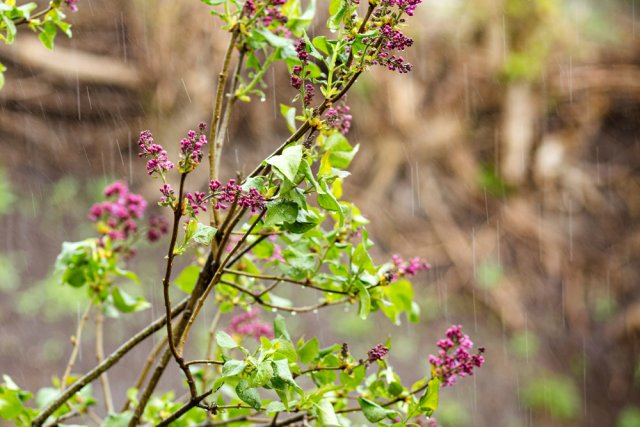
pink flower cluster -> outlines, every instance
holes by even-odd
[[[64,0],[65,3],[68,8],[73,12],[77,12],[78,10],[77,1],[79,0]]]
[[[197,215],[201,211],[206,212],[207,208],[206,207],[207,197],[205,193],[196,191],[193,193],[187,193],[186,196],[188,203],[189,207],[194,215]]]
[[[204,154],[202,148],[208,143],[205,133],[207,127],[205,123],[200,123],[197,132],[193,130],[189,130],[187,133],[187,137],[182,139],[180,142],[180,159],[179,168],[182,173],[187,173],[195,169],[200,164]]]
[[[248,192],[244,191],[241,186],[237,184],[235,179],[230,179],[226,185],[222,186],[221,182],[217,180],[212,180],[209,185],[209,187],[212,192],[216,202],[213,209],[225,209],[229,206],[221,202],[232,203],[237,200],[237,205],[246,208],[250,208],[252,213],[259,211],[264,210],[266,206],[265,203],[266,199],[255,188],[251,188]]]
[[[158,216],[149,218],[149,227],[147,231],[147,238],[150,242],[154,242],[160,239],[164,235],[168,233],[169,225],[167,221],[164,217]]]
[[[326,123],[333,128],[337,129],[341,133],[345,135],[349,132],[351,125],[352,115],[349,114],[351,108],[345,105],[343,106],[331,107],[326,110],[325,117]]]
[[[262,323],[259,318],[259,312],[256,308],[252,308],[251,310],[237,315],[232,318],[229,325],[229,331],[232,333],[244,336],[253,336],[258,342],[261,336],[264,336],[270,339],[274,337],[273,329],[271,325],[266,323]]]
[[[431,265],[426,261],[418,257],[415,257],[408,261],[404,261],[404,259],[396,254],[392,256],[392,261],[394,265],[394,270],[390,273],[392,273],[392,282],[398,280],[399,278],[407,275],[412,276],[416,275],[420,271],[427,271],[431,269]]]
[[[389,350],[387,347],[382,344],[378,344],[368,351],[368,357],[367,362],[371,363],[380,360],[388,354]]]
[[[429,355],[429,361],[435,370],[436,374],[444,384],[444,386],[450,386],[454,384],[459,376],[462,377],[473,375],[474,369],[481,367],[485,361],[483,354],[485,350],[484,347],[479,347],[477,354],[470,354],[470,351],[473,347],[473,343],[468,336],[462,333],[462,327],[459,325],[452,325],[446,332],[446,338],[438,341],[437,345],[440,349],[437,356],[433,355]]]
[[[105,197],[110,200],[102,202],[96,203],[90,208],[89,215],[89,219],[94,222],[99,222],[98,230],[102,236],[107,236],[113,240],[124,240],[137,230],[138,226],[136,220],[142,218],[147,205],[145,199],[140,195],[129,192],[128,186],[123,181],[116,181],[105,188],[104,193]]]
[[[395,50],[402,51],[409,47],[413,46],[413,39],[405,36],[402,32],[398,30],[394,30],[392,26],[386,23],[381,29],[381,33],[384,38],[384,45],[386,49],[391,50]]]
[[[173,163],[168,160],[167,153],[161,145],[155,143],[154,137],[149,130],[141,131],[138,143],[141,151],[139,154],[140,157],[145,157],[149,159],[146,166],[147,172],[150,176],[155,173],[161,175],[168,170],[174,167]]]
[[[416,8],[423,0],[384,0],[380,3],[386,6],[391,7],[395,6],[403,12],[409,16],[413,16]]]

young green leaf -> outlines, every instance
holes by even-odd
[[[266,163],[271,165],[285,178],[290,182],[293,183],[302,160],[303,148],[299,145],[294,145],[284,149],[281,155],[274,156],[266,160]]]
[[[374,402],[371,401],[364,398],[359,398],[358,401],[363,413],[367,420],[373,423],[379,422],[386,418],[392,418],[396,416],[398,412],[384,408]]]
[[[217,332],[216,333],[216,342],[218,346],[222,348],[231,349],[239,347],[239,344],[229,335],[225,332],[223,331],[219,331]]]
[[[249,405],[254,409],[259,410],[262,404],[261,399],[258,393],[256,388],[251,387],[249,383],[245,380],[241,380],[236,387],[236,392],[238,396],[241,400]]]

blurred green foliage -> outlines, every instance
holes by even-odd
[[[532,409],[548,413],[551,417],[561,421],[573,420],[578,416],[581,405],[578,389],[570,378],[566,377],[541,375],[531,380],[525,386],[521,396],[523,403],[528,407]]]

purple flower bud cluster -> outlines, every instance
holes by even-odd
[[[311,83],[307,83],[305,86],[303,102],[304,105],[307,106],[312,102],[315,95],[315,89],[314,87]]]
[[[368,357],[367,362],[371,363],[380,360],[388,354],[389,350],[387,347],[382,344],[378,344],[368,351]]]
[[[128,186],[123,181],[116,181],[105,188],[104,193],[105,197],[110,200],[102,202],[96,203],[90,208],[89,215],[90,220],[98,223],[98,231],[103,236],[107,236],[112,240],[123,240],[129,237],[133,233],[137,231],[138,227],[136,220],[142,218],[147,205],[145,199],[140,195],[129,192]]]
[[[66,5],[72,12],[76,12],[78,11],[78,7],[76,4],[78,0],[64,0],[64,1]]]
[[[416,8],[423,0],[381,0],[381,4],[385,6],[391,7],[395,6],[407,15],[409,16],[413,16]]]
[[[292,74],[290,78],[290,85],[294,88],[298,90],[302,87],[303,80],[302,79],[300,75],[302,70],[302,67],[298,65],[295,65],[292,70]]]
[[[167,159],[167,153],[161,145],[155,143],[153,135],[148,129],[140,133],[138,144],[141,150],[139,154],[140,157],[145,157],[149,159],[146,166],[147,172],[150,176],[154,173],[161,175],[168,170],[173,168],[175,166]]]
[[[310,56],[306,49],[306,41],[302,38],[301,37],[296,44],[295,48],[298,58],[304,64],[306,64],[310,58]]]
[[[202,192],[195,191],[194,193],[187,193],[186,196],[188,202],[188,206],[189,210],[194,214],[192,215],[197,215],[201,211],[206,212],[207,208],[206,209],[207,198],[206,193]]]
[[[280,24],[275,30],[276,33],[286,37],[290,36],[290,32],[283,26],[288,22],[288,18],[284,15],[281,12],[276,6],[282,5],[281,0],[277,0],[277,4],[273,1],[274,6],[267,7],[265,10],[265,15],[262,19],[262,24],[267,27],[275,22]]]
[[[150,242],[154,242],[160,239],[163,235],[168,234],[169,224],[165,218],[161,216],[154,216],[149,219],[149,227],[147,231],[147,238]]]
[[[470,351],[473,347],[473,343],[467,335],[463,334],[461,325],[452,325],[446,332],[446,338],[438,341],[437,345],[440,349],[437,356],[433,355],[429,355],[429,362],[433,367],[438,378],[447,386],[454,385],[458,377],[472,376],[475,368],[482,367],[485,361],[483,354],[485,350],[484,347],[479,347],[477,354],[470,354]]]
[[[266,209],[265,203],[266,199],[254,188],[249,189],[249,191],[243,191],[242,187],[236,183],[236,179],[230,179],[226,185],[222,186],[221,182],[217,180],[212,180],[209,185],[209,187],[212,192],[216,202],[213,209],[225,209],[229,207],[222,202],[233,203],[237,200],[237,206],[251,209],[252,213]]]
[[[231,333],[243,336],[253,336],[258,342],[262,336],[270,339],[274,337],[273,329],[271,325],[266,323],[262,323],[259,318],[259,311],[255,308],[250,309],[252,310],[234,316],[230,321],[228,329]]]
[[[208,142],[205,134],[204,133],[206,129],[206,124],[200,123],[197,132],[193,130],[189,130],[187,133],[187,137],[182,139],[180,142],[180,155],[181,159],[179,164],[180,172],[187,173],[195,169],[200,163],[204,154],[202,149]]]
[[[167,206],[172,205],[175,200],[175,193],[171,186],[169,184],[165,183],[160,189],[162,196],[159,204],[162,206]]]
[[[394,30],[392,26],[386,23],[381,29],[381,33],[384,38],[384,47],[388,50],[395,50],[402,51],[409,47],[413,46],[413,39],[405,36],[402,32],[398,30]]]
[[[352,115],[348,114],[350,112],[350,108],[345,105],[343,106],[331,107],[326,110],[325,117],[326,123],[331,127],[336,129],[345,136],[349,132],[351,125]]]
[[[431,265],[426,261],[418,257],[415,257],[408,261],[404,261],[404,259],[396,254],[392,256],[392,261],[394,265],[394,269],[392,272],[392,278],[391,282],[395,281],[399,278],[407,275],[412,276],[416,275],[420,271],[427,271],[431,269]]]
[[[404,21],[403,14],[413,17],[416,7],[420,4],[422,0],[381,0],[382,8],[377,9],[373,14],[372,23],[380,29],[379,37],[381,50],[373,60],[367,61],[368,64],[378,65],[383,66],[392,71],[396,71],[402,74],[410,72],[413,67],[410,63],[406,62],[403,57],[392,53],[394,51],[403,51],[413,45],[413,39],[406,36],[396,27]],[[397,8],[400,13],[392,13],[388,8]],[[389,16],[394,16],[390,21]]]
[[[246,0],[246,1],[243,7],[244,14],[248,17],[252,17],[255,12],[256,8],[256,4],[255,4],[254,0]]]

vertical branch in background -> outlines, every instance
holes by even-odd
[[[75,335],[71,338],[73,349],[61,380],[60,389],[64,390],[67,382],[72,370],[76,360],[79,351],[81,338],[84,327],[89,317],[93,304],[91,301],[88,306],[79,320],[76,331]]]
[[[104,336],[103,332],[104,320],[104,316],[101,310],[98,310],[95,317],[96,327],[96,335],[95,339],[96,353],[96,358],[99,365],[104,361]],[[114,412],[113,400],[107,373],[105,372],[99,377],[104,397],[105,409],[108,414]]]
[[[236,67],[232,75],[232,78],[227,96],[227,100],[222,119],[219,124],[219,128],[216,132],[216,139],[211,144],[215,146],[214,167],[215,172],[219,173],[221,155],[224,144],[224,140],[227,134],[230,118],[234,108],[237,98],[235,93],[237,88],[238,78],[242,70],[245,54],[245,50],[241,50],[237,62]]]
[[[157,358],[160,353],[164,348],[167,344],[168,340],[168,336],[164,336],[152,349],[148,356],[144,366],[137,379],[133,387],[134,388],[139,390],[142,386],[153,364]],[[131,404],[131,400],[127,399],[120,412],[128,410]]]
[[[216,180],[219,172],[216,168],[216,156],[219,156],[215,142],[217,138],[218,127],[222,112],[222,107],[224,100],[225,89],[231,57],[234,48],[238,37],[238,30],[233,30],[230,40],[225,53],[221,70],[218,76],[216,95],[210,127],[210,134],[209,139],[210,143],[208,157],[210,169],[209,174],[209,180]],[[217,215],[217,211],[211,208],[211,226],[216,226],[219,222]]]

